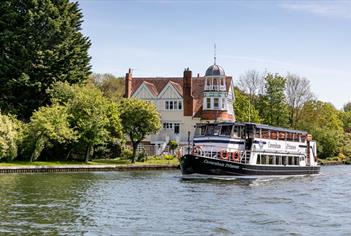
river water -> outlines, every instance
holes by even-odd
[[[213,179],[187,180],[182,179],[179,171],[113,172],[27,174],[0,174],[0,235],[351,235],[351,166],[322,167],[320,176],[312,176],[281,178],[261,178],[254,180],[241,179],[231,180],[217,180]]]

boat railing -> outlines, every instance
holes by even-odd
[[[224,160],[235,162],[245,163],[243,164],[249,163],[250,159],[250,155],[251,153],[250,151],[227,148],[222,150],[218,150],[218,145],[217,147],[209,145],[202,145],[200,146],[196,145],[193,145],[189,146],[184,146],[180,149],[179,156],[184,156],[182,155],[190,154],[208,158]]]

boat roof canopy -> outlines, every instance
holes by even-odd
[[[247,126],[251,126],[260,129],[265,129],[277,131],[282,132],[296,133],[301,134],[305,134],[306,136],[307,132],[306,131],[289,129],[286,128],[276,127],[268,125],[255,123],[247,122],[233,122],[223,121],[225,122],[207,123],[198,123],[197,126],[210,125],[230,125]]]

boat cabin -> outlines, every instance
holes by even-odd
[[[193,141],[193,146],[195,151],[204,156],[232,161],[257,165],[308,165],[317,163],[316,142],[311,140],[311,137],[304,131],[288,129],[253,123],[227,122],[215,123],[197,124]]]

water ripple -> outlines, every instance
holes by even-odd
[[[0,235],[160,235],[322,235],[348,235],[351,231],[351,209],[348,204],[351,197],[350,187],[351,166],[335,166],[333,167],[322,167],[321,174],[317,176],[245,179],[207,179],[185,180],[181,178],[179,171],[113,172],[75,173],[22,174],[0,175]]]

